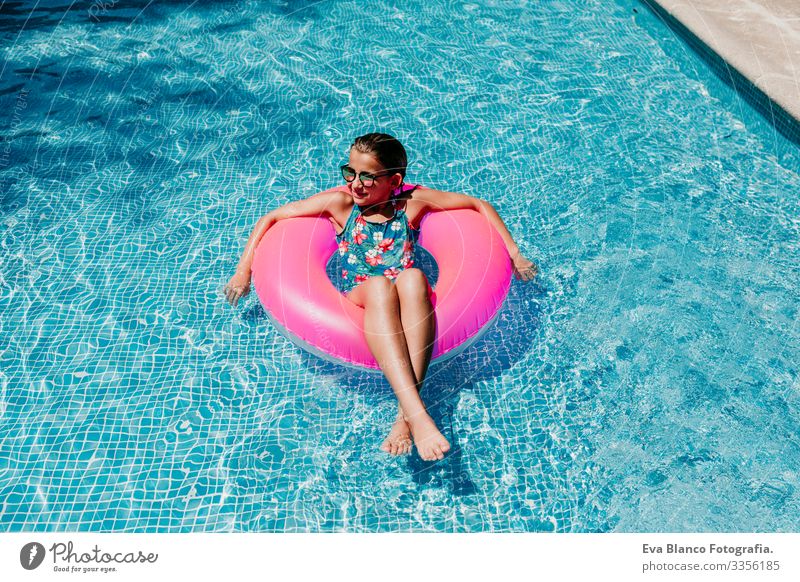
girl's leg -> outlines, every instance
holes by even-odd
[[[422,389],[424,380],[431,357],[435,338],[435,320],[429,294],[429,284],[424,274],[420,269],[412,268],[403,271],[398,277],[395,284],[400,301],[401,322],[404,332],[418,391]],[[389,453],[397,455],[407,453],[410,449],[408,438],[410,427],[406,421],[402,406],[399,406],[398,415],[390,433],[381,448]],[[443,436],[439,447],[443,453],[449,449],[449,444]]]
[[[420,398],[409,352],[400,316],[400,301],[397,290],[387,278],[379,276],[371,278],[357,287],[347,297],[365,309],[364,327],[365,335],[369,347],[393,389],[411,429],[420,457],[426,460],[440,459],[449,448],[449,444],[441,434],[428,414]]]
[[[433,351],[435,336],[435,321],[432,304],[430,300],[428,282],[423,272],[416,268],[411,268],[400,273],[396,280],[395,285],[399,297],[401,320],[418,389],[421,389]]]

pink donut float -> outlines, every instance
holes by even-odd
[[[308,351],[336,363],[380,369],[369,349],[363,331],[364,310],[349,300],[334,287],[326,272],[326,265],[337,248],[334,227],[327,218],[303,217],[278,221],[265,234],[256,250],[252,266],[253,281],[258,298],[275,326],[292,341]],[[430,364],[438,363],[459,352],[477,338],[495,318],[510,288],[512,269],[510,258],[499,234],[480,213],[469,209],[428,213],[422,220],[418,242],[437,260],[439,276],[431,295],[437,326],[435,345]]]

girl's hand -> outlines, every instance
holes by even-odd
[[[237,272],[230,280],[223,290],[227,300],[234,308],[238,303],[239,299],[247,295],[250,291],[250,275]]]
[[[523,256],[518,251],[512,258],[515,277],[519,280],[528,281],[532,280],[538,272],[538,268],[534,263]]]

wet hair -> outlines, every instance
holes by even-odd
[[[398,172],[405,179],[407,167],[407,156],[405,148],[397,139],[390,135],[383,133],[369,133],[356,138],[350,148],[355,148],[356,151],[374,156],[383,167],[387,170]]]

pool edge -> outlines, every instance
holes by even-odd
[[[733,11],[718,11],[710,16],[708,6],[702,7],[707,11],[701,13],[691,0],[638,0],[672,30],[711,68],[715,75],[732,88],[781,134],[795,145],[800,146],[800,83],[795,82],[797,86],[793,94],[773,81],[778,76],[769,71],[758,74],[758,69],[766,63],[759,58],[759,53],[750,42],[750,52],[742,50],[742,42],[731,41],[729,34],[720,34],[723,21],[732,19]],[[795,48],[800,55],[800,40]]]

